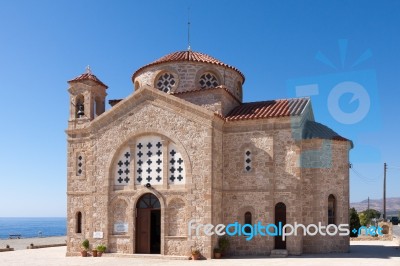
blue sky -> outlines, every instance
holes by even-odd
[[[0,1],[0,96],[3,108],[0,136],[0,201],[0,216],[66,216],[66,134],[69,104],[67,81],[84,72],[86,66],[90,65],[93,73],[109,86],[107,99],[123,98],[132,93],[131,75],[138,68],[168,53],[187,49],[187,8],[191,6],[191,42],[193,50],[206,53],[238,68],[245,74],[244,101],[256,101],[297,96],[293,89],[298,85],[318,84],[320,94],[312,97],[316,120],[333,128],[342,135],[353,139],[356,148],[350,153],[355,172],[351,171],[351,201],[382,197],[383,161],[389,164],[387,197],[400,197],[400,145],[398,140],[400,104],[400,34],[400,1],[256,1],[126,1]],[[348,125],[338,122],[327,110],[327,98],[334,85],[344,81],[358,82],[367,91],[370,98],[370,110],[362,121]],[[340,109],[351,113],[358,108],[362,99],[351,100],[352,94],[344,94],[339,103]],[[319,51],[334,67],[325,60],[315,59]],[[360,58],[366,59],[358,64],[354,64]]]

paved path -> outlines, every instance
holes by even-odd
[[[35,245],[40,245],[61,244],[65,244],[66,238],[66,236],[62,236],[60,237],[52,237],[34,238],[14,239],[8,239],[0,240],[0,248],[5,248],[7,244],[8,245],[16,250],[20,250],[25,249],[32,243]]]
[[[120,266],[137,265],[143,265],[147,266],[156,265],[169,265],[173,266],[188,265],[193,265],[238,266],[256,266],[267,265],[282,266],[286,265],[301,266],[315,266],[319,265],[340,266],[347,265],[396,266],[400,265],[400,250],[397,242],[387,241],[368,241],[362,242],[359,241],[351,243],[351,252],[342,254],[305,255],[296,257],[280,258],[229,258],[218,260],[188,261],[179,261],[159,259],[146,259],[128,258],[106,257],[97,258],[89,257],[85,258],[79,257],[65,257],[66,247],[60,247],[30,250],[19,250],[12,252],[6,252],[0,253],[0,265],[9,266],[19,266],[23,265],[40,266],[57,266],[90,265],[103,266],[116,265]]]

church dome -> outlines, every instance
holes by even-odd
[[[189,50],[184,51],[179,51],[168,54],[138,69],[132,76],[133,81],[139,73],[145,68],[166,63],[183,62],[189,62],[206,63],[224,67],[231,69],[237,72],[243,79],[243,84],[245,79],[243,74],[240,70],[217,59],[206,54]]]

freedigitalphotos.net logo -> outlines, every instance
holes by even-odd
[[[347,224],[338,224],[340,225],[330,224],[325,226],[320,222],[317,224],[310,224],[306,226],[295,222],[294,225],[288,224],[283,225],[281,221],[277,224],[263,224],[260,221],[255,224],[241,224],[237,222],[231,223],[227,225],[221,224],[216,225],[196,223],[194,219],[191,219],[188,224],[188,228],[189,236],[195,235],[196,236],[204,235],[209,236],[216,235],[221,236],[225,235],[232,236],[246,236],[246,241],[252,240],[256,236],[281,236],[284,242],[287,236],[302,234],[305,235],[314,236],[318,234],[322,236],[332,236],[336,235],[345,236],[350,234],[349,225]]]
[[[372,226],[368,227],[364,226],[361,226],[358,230],[355,228],[351,230],[353,234],[357,235],[358,236],[364,235],[367,236],[372,236],[383,235],[383,228],[379,226]]]
[[[370,48],[360,52],[354,49],[348,49],[348,42],[345,38],[338,41],[339,53],[339,60],[333,60],[335,55],[326,56],[325,52],[318,51],[315,56],[316,60],[333,70],[329,73],[321,75],[308,76],[287,80],[286,84],[288,97],[311,97],[313,108],[317,117],[322,117],[324,122],[341,135],[352,140],[358,139],[357,148],[353,152],[355,162],[364,162],[376,161],[380,156],[379,149],[361,141],[362,135],[377,131],[380,127],[381,121],[378,89],[375,69],[362,69],[362,64],[372,57],[372,53]],[[301,167],[306,168],[329,168],[332,166],[331,149],[330,141],[326,140],[322,145],[320,149],[307,151],[303,151],[301,155]],[[298,131],[298,124],[294,118],[292,121],[292,130],[294,138],[299,139],[303,137]],[[311,164],[310,161],[325,155],[326,160],[319,160],[319,165]]]

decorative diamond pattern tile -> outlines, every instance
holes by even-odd
[[[136,185],[142,185],[149,183],[153,185],[162,184],[167,181],[170,184],[185,184],[186,180],[185,164],[181,154],[173,142],[169,143],[166,156],[168,164],[168,168],[164,169],[163,164],[163,144],[160,136],[144,136],[136,140],[134,153],[130,154],[130,148],[126,147],[120,154],[115,163],[115,177],[114,181],[116,185],[127,185],[131,182],[135,182]],[[131,164],[134,164],[134,172],[131,174]],[[163,174],[167,174],[168,179],[164,181]],[[131,156],[134,156],[134,160],[131,160]]]
[[[162,160],[162,147],[161,138],[157,136],[148,136],[137,139],[136,144],[136,169],[135,184],[139,185],[143,183],[158,184],[162,184],[162,167],[163,169]]]
[[[83,164],[84,166],[83,160],[83,156],[81,155],[80,154],[77,158],[76,174],[77,176],[81,176],[83,172]]]
[[[171,184],[184,184],[185,182],[185,169],[184,162],[182,158],[182,156],[173,143],[170,143],[168,149],[168,160],[169,164],[168,171],[168,183]]]
[[[116,165],[116,173],[115,184],[118,185],[128,185],[130,181],[130,162],[131,158],[130,149],[129,147],[126,147],[121,153],[119,157],[118,158]]]
[[[252,155],[250,150],[246,150],[244,156],[244,169],[246,172],[250,172],[252,169]]]

